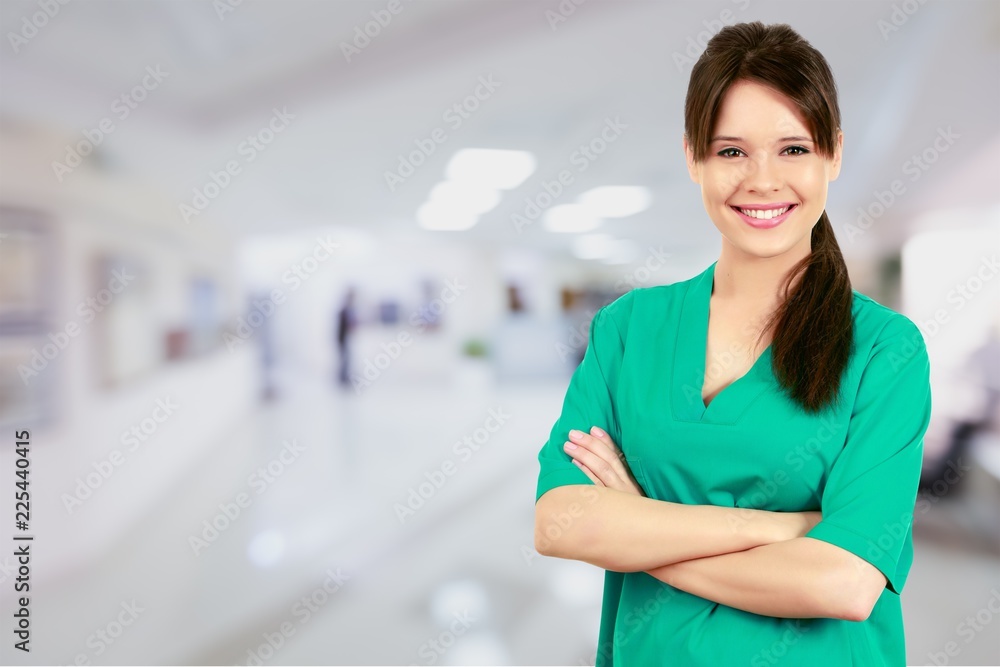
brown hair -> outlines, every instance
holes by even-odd
[[[692,70],[685,105],[685,133],[696,161],[705,160],[723,96],[736,81],[752,81],[766,86],[791,99],[803,115],[821,155],[830,157],[834,154],[840,117],[835,80],[826,59],[786,23],[766,25],[756,21],[726,26],[711,38]],[[782,303],[768,319],[760,334],[775,326],[772,342],[772,370],[792,399],[812,414],[839,400],[840,379],[849,359],[854,333],[852,288],[844,259],[825,209],[811,232],[811,254],[792,267],[782,284]],[[788,287],[802,274],[791,293]]]

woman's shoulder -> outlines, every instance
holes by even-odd
[[[667,284],[651,286],[636,287],[619,296],[599,310],[604,312],[607,319],[613,321],[623,338],[632,322],[645,322],[650,318],[662,319],[672,317],[674,313],[678,313],[685,294],[689,286],[697,276]]]
[[[855,330],[856,352],[864,358],[868,358],[874,352],[875,348],[889,341],[896,340],[907,343],[911,348],[924,349],[925,344],[921,330],[909,317],[856,290],[852,290],[853,294],[853,303],[852,308]]]

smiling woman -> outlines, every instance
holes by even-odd
[[[664,286],[634,289],[595,313],[585,357],[574,373],[560,415],[539,455],[540,471],[536,493],[536,548],[545,555],[581,560],[606,569],[597,665],[770,665],[906,665],[900,595],[912,562],[912,517],[931,406],[928,356],[918,328],[908,318],[853,290],[825,208],[829,183],[839,175],[843,142],[835,83],[825,58],[788,26],[753,22],[722,28],[693,68],[686,105],[683,146],[691,179],[700,185],[704,207],[723,240],[719,259],[693,278]]]

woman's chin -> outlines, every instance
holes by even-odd
[[[751,258],[768,259],[783,255],[789,252],[794,248],[794,244],[789,244],[787,238],[764,239],[751,239],[741,238],[735,243],[730,242],[739,253]]]

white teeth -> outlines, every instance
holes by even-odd
[[[786,207],[777,209],[755,210],[750,210],[739,208],[740,211],[749,217],[766,220],[784,214],[790,207]]]

